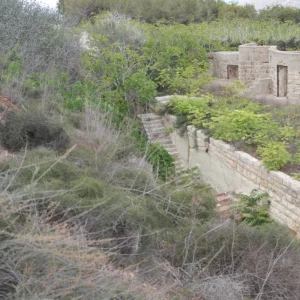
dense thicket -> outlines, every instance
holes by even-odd
[[[194,22],[198,23],[205,21],[210,22],[214,20],[219,19],[228,21],[237,18],[264,20],[276,20],[284,22],[289,21],[297,23],[300,21],[300,9],[291,7],[286,7],[279,5],[267,7],[258,12],[253,5],[240,5],[233,3],[229,4],[221,0],[217,1],[213,0],[168,0],[164,1],[160,0],[73,0],[60,0],[58,6],[60,11],[65,14],[73,17],[80,21],[83,18],[88,19],[101,12],[106,11],[117,11],[138,20],[142,20],[153,24],[159,20],[166,20],[186,24]]]
[[[299,245],[286,229],[273,223],[256,227],[247,226],[271,222],[268,211],[257,203],[258,196],[244,196],[239,223],[234,220],[221,221],[216,218],[214,191],[204,183],[196,170],[186,171],[188,176],[182,179],[175,177],[173,158],[158,145],[149,143],[141,131],[141,124],[134,118],[138,112],[146,112],[156,94],[179,93],[198,95],[203,93],[202,86],[209,81],[207,51],[233,49],[242,41],[249,39],[277,38],[284,32],[283,40],[298,36],[298,27],[277,22],[241,21],[219,22],[186,25],[165,21],[149,24],[130,19],[121,13],[104,13],[75,29],[69,27],[56,15],[33,4],[26,3],[21,0],[0,2],[0,14],[9,24],[0,20],[3,38],[0,81],[1,93],[10,92],[7,101],[14,101],[20,115],[11,115],[4,106],[1,111],[1,146],[9,148],[8,141],[18,146],[0,162],[0,299],[180,299],[215,299],[299,300]],[[67,9],[78,10],[78,17],[88,17],[97,11],[92,1],[74,2]],[[154,7],[161,17],[170,11],[169,19],[182,17],[182,23],[191,22],[170,2],[166,0],[168,6]],[[125,4],[133,3],[143,12],[145,1],[102,1],[103,4],[117,5],[126,12]],[[203,19],[214,16],[216,2],[198,1],[199,5],[207,4]],[[159,17],[150,15],[151,7],[147,7],[149,22],[153,22]],[[291,114],[279,114],[277,118],[291,121]],[[33,34],[24,39],[19,32],[26,35],[24,27]],[[231,108],[246,103],[238,99]],[[75,49],[70,52],[62,53],[62,49]],[[258,105],[248,105],[255,111]],[[82,31],[76,38],[75,31]],[[215,107],[208,106],[208,112]]]
[[[77,59],[79,54],[78,44],[71,29],[58,14],[43,7],[36,1],[16,0],[2,0],[0,3],[0,50],[1,58],[11,50],[18,48],[18,54],[22,56],[24,63],[24,67],[23,71],[34,72],[50,70],[56,68],[62,71],[69,71],[76,68]]]

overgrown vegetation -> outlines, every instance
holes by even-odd
[[[300,163],[299,158],[299,148],[298,141],[300,134],[299,122],[295,122],[299,117],[297,109],[278,109],[269,111],[269,108],[245,99],[237,94],[229,97],[218,97],[208,94],[198,99],[174,99],[169,102],[169,111],[179,116],[179,122],[184,126],[191,124],[205,131],[209,136],[229,142],[239,148],[261,157],[268,170],[278,170],[287,165],[292,165],[297,169]]]
[[[221,1],[197,1],[199,7],[192,6],[188,0],[182,9],[169,1],[64,1],[66,13],[90,19],[74,29],[63,17],[42,8],[36,3],[28,3],[21,0],[5,0],[0,3],[1,47],[0,91],[9,105],[1,104],[0,144],[10,152],[0,163],[0,299],[201,299],[299,299],[299,246],[285,227],[271,223],[265,207],[261,206],[259,195],[244,196],[240,206],[244,220],[221,222],[215,212],[215,198],[212,188],[202,183],[196,170],[182,181],[176,177],[173,158],[160,146],[147,141],[135,116],[148,110],[156,94],[179,93],[200,96],[202,86],[209,82],[207,52],[213,49],[229,49],[237,46],[240,34],[210,37],[206,28],[213,28],[217,34],[222,22],[185,25],[175,23],[173,18],[184,24],[193,21],[212,21],[217,15],[227,18],[231,8],[244,18],[254,12],[252,7],[240,9],[234,5],[225,6]],[[172,104],[172,110],[181,115],[184,123],[190,122],[206,130],[208,134],[218,134],[237,144],[241,138],[252,147],[254,143],[273,153],[284,143],[292,148],[297,147],[298,117],[291,110],[266,112],[260,105],[231,96],[220,98],[202,95],[201,100],[179,101]],[[255,25],[243,36],[260,38],[257,22],[244,21]],[[271,139],[273,133],[275,143],[268,148],[261,141]],[[298,152],[293,151],[289,163],[297,164]],[[102,12],[118,4],[120,13]],[[13,113],[9,106],[12,102],[19,109]],[[226,125],[226,132],[219,130],[218,124]],[[123,14],[128,14],[131,8],[134,21]],[[279,24],[275,30],[282,30],[287,24]],[[228,22],[228,29],[239,21]],[[291,25],[293,37],[298,31]],[[99,3],[110,7],[96,7]],[[153,23],[141,23],[138,19]]]
[[[253,5],[239,5],[236,3],[227,3],[223,1],[203,0],[199,1],[193,0],[169,0],[165,1],[155,0],[127,0],[123,1],[117,0],[59,0],[58,7],[61,12],[74,17],[78,20],[84,18],[88,19],[103,11],[118,11],[136,19],[145,21],[149,23],[154,23],[161,20],[174,21],[185,24],[207,21],[211,22],[218,18],[224,20],[228,20],[236,18],[265,20],[274,19],[283,22],[290,21],[298,24],[300,20],[300,9],[278,5],[269,6],[259,11],[257,11]]]
[[[26,147],[30,148],[40,146],[42,145],[59,150],[65,149],[68,145],[69,139],[63,128],[52,123],[48,120],[46,116],[36,112],[17,114],[9,111],[5,119],[5,123],[0,125],[0,136],[1,144],[9,150],[16,151]]]
[[[240,220],[245,222],[251,226],[255,226],[273,222],[269,215],[268,208],[269,210],[269,202],[267,193],[260,193],[256,190],[254,190],[248,195],[242,194],[237,196],[240,200],[237,204],[235,208],[240,215]]]

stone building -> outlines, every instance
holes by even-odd
[[[247,94],[256,95],[272,95],[280,100],[286,100],[291,104],[300,104],[300,51],[279,51],[276,46],[259,46],[254,43],[239,46],[239,51],[235,52],[213,52],[209,57],[211,64],[211,72],[213,76],[222,79],[226,79],[239,80],[247,86]]]

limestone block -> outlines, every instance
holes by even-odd
[[[198,149],[199,148],[206,148],[206,141],[205,143],[204,139],[197,137],[196,136],[196,141]],[[210,147],[209,145],[210,151],[212,151],[211,146]]]
[[[252,165],[258,162],[258,159],[255,158],[249,154],[242,151],[235,151],[234,154],[235,157],[240,161],[247,164],[248,165]]]
[[[300,207],[296,206],[294,206],[294,215],[295,213],[298,217],[299,215],[299,223],[300,221]]]
[[[214,153],[218,152],[218,150],[214,145],[210,143],[209,147],[209,151]]]
[[[196,137],[198,138],[200,138],[204,140],[208,137],[202,132],[204,131],[201,130],[197,130],[196,133]]]
[[[281,184],[283,183],[283,179],[281,175],[283,174],[282,172],[272,171],[269,172],[269,177]]]
[[[265,188],[263,189],[268,189],[269,188],[269,184],[268,180],[264,179],[265,178],[260,178],[259,182],[259,186]]]
[[[285,195],[286,195],[284,191],[283,192],[282,187],[279,187],[275,185],[269,185],[268,188],[270,190],[274,193],[276,197],[277,197],[281,200],[284,199]]]
[[[228,152],[233,152],[235,148],[227,143],[224,142],[220,140],[214,140],[214,143],[213,143],[215,147],[219,148],[221,151]]]
[[[297,197],[291,196],[293,195],[286,194],[285,196],[285,200],[286,200],[288,204],[287,206],[289,207],[291,204],[294,208],[295,204],[297,204]]]
[[[196,132],[196,128],[193,126],[189,125],[188,127],[187,125],[187,131],[189,143],[189,147],[191,148],[195,148],[197,147]]]
[[[176,124],[177,120],[177,116],[168,114],[165,115],[165,116],[168,121],[174,125]]]
[[[284,186],[288,188],[292,188],[293,185],[296,189],[298,186],[298,185],[297,181],[293,179],[293,178],[286,174],[282,172],[275,172],[279,174],[276,175],[281,178],[281,181]]]
[[[245,170],[243,166],[241,166],[237,161],[237,167],[236,168],[237,172],[239,172],[242,176],[244,172],[244,170]]]
[[[214,146],[215,145],[215,141],[219,141],[214,139],[215,138],[210,138],[210,146]]]

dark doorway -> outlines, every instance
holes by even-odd
[[[287,96],[287,92],[288,74],[288,67],[286,66],[278,65],[277,68],[277,96],[279,97],[283,97]]]
[[[227,65],[227,79],[238,79],[238,65]]]

